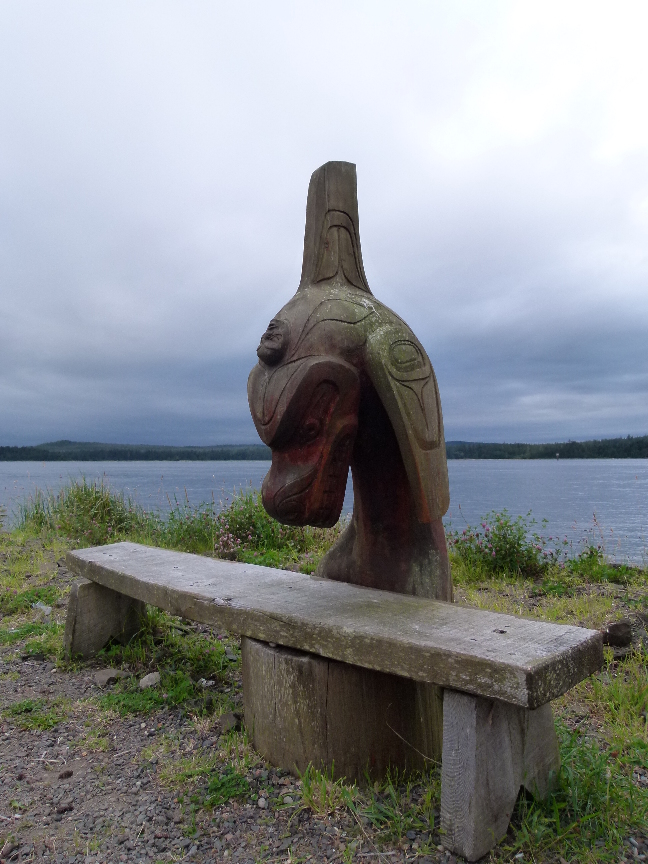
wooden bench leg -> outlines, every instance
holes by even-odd
[[[443,704],[443,735],[441,813],[441,827],[446,833],[444,845],[473,862],[484,855],[505,836],[521,785],[540,798],[547,793],[560,764],[557,740],[550,703],[532,710],[451,690],[445,690]]]
[[[125,645],[140,628],[140,621],[145,612],[146,604],[86,579],[78,579],[71,585],[64,638],[64,655],[69,658],[80,656],[84,658],[91,657],[103,648],[112,637]]]
[[[357,781],[381,779],[391,767],[400,771],[428,769],[440,758],[442,711],[440,689],[396,676],[369,670],[280,646],[274,646],[244,637],[242,641],[242,663],[245,721],[256,748],[270,764],[295,772],[303,772],[309,764],[335,772],[335,776]]]

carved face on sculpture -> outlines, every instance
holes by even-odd
[[[275,318],[269,324],[260,341],[257,351],[257,355],[261,361],[270,366],[276,365],[283,357],[287,348],[290,334],[290,327],[288,322],[284,320]]]

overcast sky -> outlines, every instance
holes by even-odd
[[[447,440],[548,441],[648,433],[648,8],[644,2],[376,2],[264,2],[3,0],[0,17],[0,444],[30,444],[59,439],[178,444],[238,443],[257,440],[247,407],[245,384],[265,324],[295,292],[300,276],[306,194],[311,171],[330,159],[356,162],[364,267],[373,293],[408,321],[427,349],[439,380]]]

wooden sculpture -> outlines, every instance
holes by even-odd
[[[354,491],[354,514],[343,536],[320,564],[319,576],[388,590],[450,600],[452,591],[442,518],[449,505],[449,494],[441,406],[435,375],[424,348],[402,319],[372,296],[364,273],[359,236],[355,165],[344,162],[328,162],[312,175],[308,196],[302,277],[296,294],[271,321],[257,349],[259,360],[248,381],[249,406],[260,438],[272,448],[272,467],[263,484],[263,502],[268,513],[285,524],[331,526],[339,520],[350,464]]]

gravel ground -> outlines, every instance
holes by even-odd
[[[262,790],[267,807],[234,801],[194,816],[158,777],[165,761],[153,755],[155,740],[181,736],[185,742],[184,755],[216,746],[213,727],[202,738],[179,710],[145,717],[112,718],[102,729],[106,750],[90,750],[87,730],[83,702],[97,692],[93,670],[60,673],[53,664],[16,660],[4,663],[3,672],[18,676],[15,681],[5,677],[0,683],[0,699],[4,706],[27,699],[66,697],[73,702],[73,714],[50,731],[21,730],[5,722],[1,727],[0,837],[16,834],[1,853],[3,859],[19,861],[41,859],[70,864],[84,862],[197,861],[278,861],[310,859],[317,862],[344,860],[345,849],[366,861],[377,860],[367,826],[358,824],[348,815],[320,819],[299,808],[299,781],[263,766],[251,768],[246,775],[252,791]],[[398,863],[416,856],[418,847],[430,842],[429,835],[413,835],[403,849],[391,848],[385,860]],[[456,860],[435,850],[434,856],[418,857],[420,862]]]

